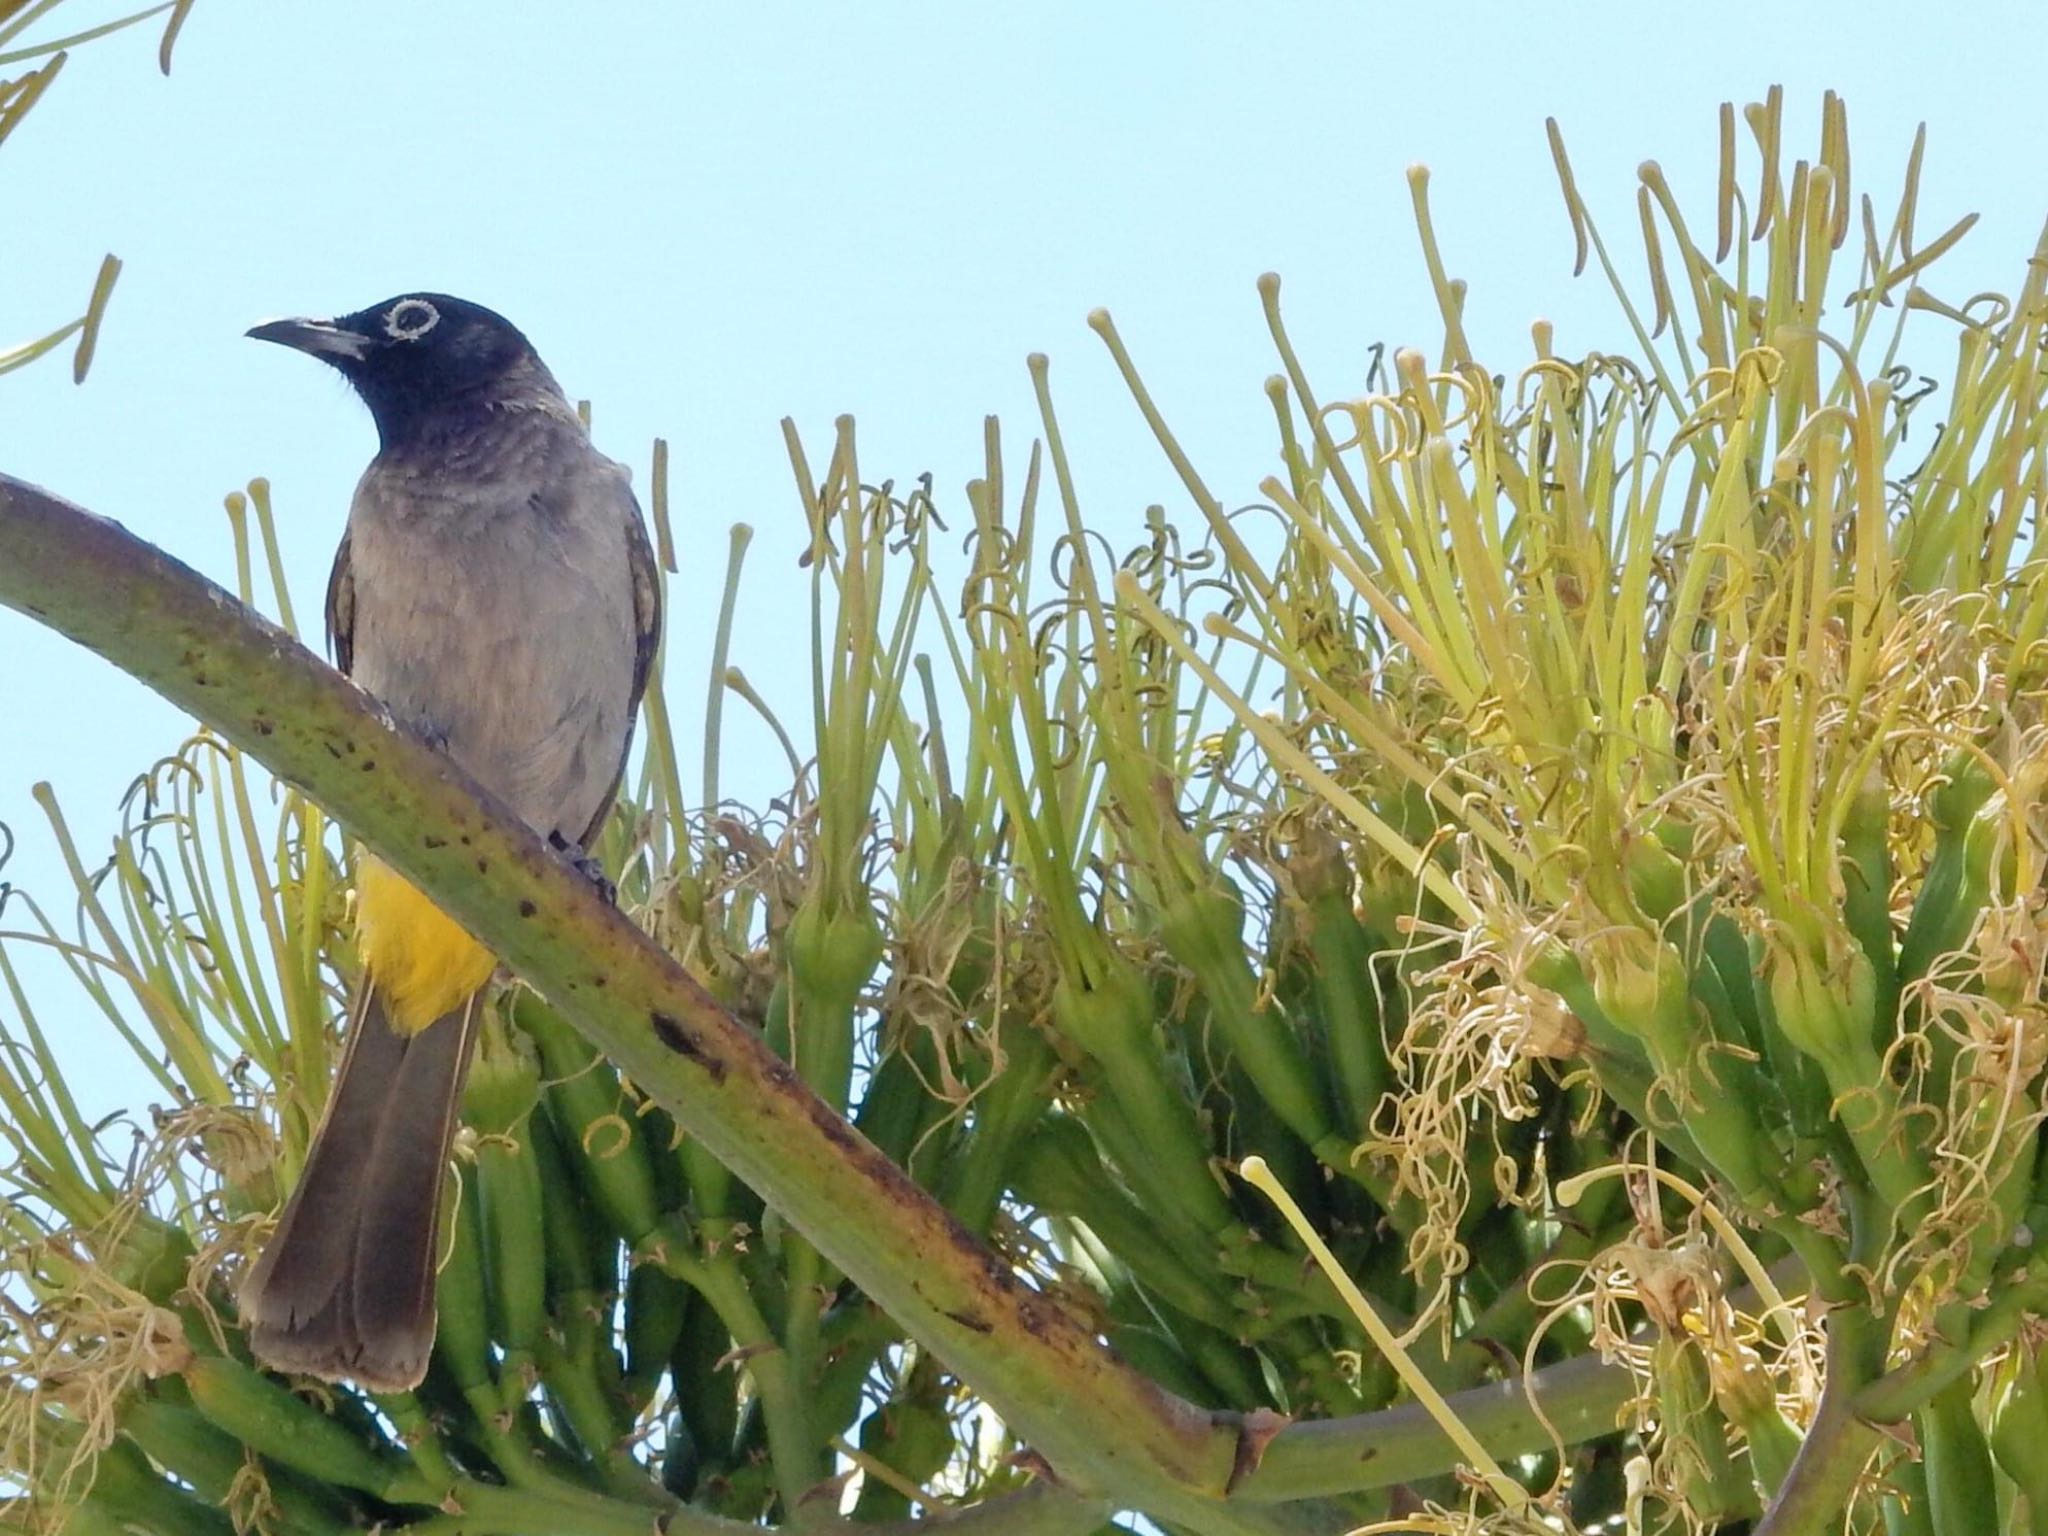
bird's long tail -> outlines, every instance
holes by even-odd
[[[305,1166],[268,1246],[241,1289],[241,1312],[255,1356],[271,1368],[357,1382],[376,1391],[416,1387],[425,1373],[435,1332],[435,1288],[441,1191],[482,998],[475,993],[424,1029],[407,1032],[393,1026],[378,987],[365,985],[345,1047],[340,1070]]]

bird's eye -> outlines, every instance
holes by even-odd
[[[441,318],[437,308],[424,299],[408,298],[394,305],[385,317],[384,326],[388,336],[394,340],[405,341],[416,340],[434,328]]]

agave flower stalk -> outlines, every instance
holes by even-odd
[[[1635,190],[1650,286],[1634,298],[1553,134],[1579,257],[1613,278],[1635,355],[1571,359],[1543,324],[1519,373],[1482,366],[1421,172],[1409,182],[1441,335],[1380,353],[1356,398],[1318,395],[1265,281],[1276,463],[1257,512],[1231,508],[1163,418],[1108,315],[1090,317],[1194,516],[1150,508],[1126,556],[1084,501],[1042,357],[1030,363],[1040,438],[1013,478],[991,419],[957,573],[942,542],[945,488],[866,480],[848,419],[817,470],[786,425],[814,587],[811,707],[780,717],[730,654],[746,530],[731,540],[698,778],[672,701],[651,690],[645,758],[597,848],[622,892],[614,913],[309,660],[152,553],[11,483],[0,483],[0,600],[36,606],[216,723],[148,778],[101,868],[53,812],[81,905],[72,926],[18,896],[0,938],[0,1130],[14,1151],[4,1229],[19,1274],[0,1446],[44,1525],[101,1530],[157,1500],[165,1527],[675,1530],[902,1520],[913,1508],[1035,1536],[1092,1529],[1112,1503],[1208,1536],[1284,1536],[1388,1517],[1386,1489],[1501,1531],[1652,1509],[1697,1522],[1755,1508],[1771,1536],[1836,1529],[1861,1489],[1900,1519],[2000,1520],[2034,1492],[2008,1464],[2028,1411],[2043,1070],[2042,572],[2037,554],[2046,288],[2038,259],[2008,302],[1950,305],[1927,289],[1966,225],[1919,240],[1917,145],[1895,215],[1853,199],[1844,107],[1825,101],[1817,154],[1793,158],[1777,98],[1725,115],[1711,239],[1652,165]],[[466,1110],[435,1363],[418,1392],[378,1401],[263,1377],[241,1358],[232,1287],[319,1115],[351,953],[348,860],[317,801],[266,785],[257,758],[297,778],[526,976],[495,1004]],[[25,944],[155,1072],[169,1106],[126,1166],[61,1083]],[[762,813],[728,797],[718,754],[725,708],[758,710],[790,757],[789,792]],[[240,597],[292,619],[266,486],[230,501]],[[1907,386],[1929,326],[1955,335],[1945,428],[1918,466],[1929,407]],[[1283,1217],[1228,1178],[1263,1163],[1299,1202]],[[1618,1481],[1563,1481],[1581,1442]],[[666,456],[648,496],[668,554]],[[378,776],[330,767],[374,737]],[[1079,1492],[1019,1493],[1034,1466]]]

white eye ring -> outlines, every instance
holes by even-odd
[[[395,304],[384,319],[384,329],[391,340],[408,341],[416,339],[433,329],[441,318],[435,306],[423,299],[409,298]]]

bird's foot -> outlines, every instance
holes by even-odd
[[[548,846],[588,880],[608,905],[616,905],[617,891],[615,884],[610,880],[599,860],[585,850],[565,839],[558,830],[550,833]]]

